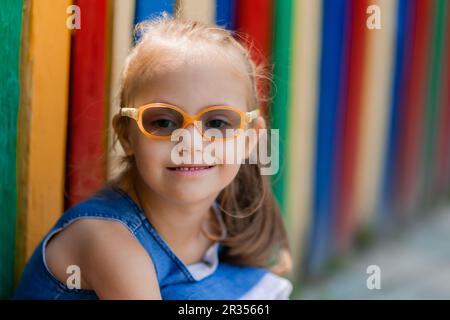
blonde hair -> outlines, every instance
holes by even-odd
[[[215,55],[226,60],[235,73],[245,78],[248,87],[247,108],[253,110],[268,100],[265,94],[270,77],[267,66],[262,63],[257,65],[251,57],[251,46],[245,37],[214,25],[172,17],[165,14],[143,22],[137,25],[135,34],[139,39],[127,58],[122,75],[119,99],[121,108],[133,106],[133,100],[142,88],[150,84],[154,75],[175,68],[187,58],[194,59],[202,54]],[[221,253],[221,261],[250,266],[271,268],[274,273],[283,274],[290,270],[292,264],[287,237],[280,211],[272,192],[270,177],[261,175],[259,164],[246,164],[241,166],[235,179],[219,194],[220,204],[224,212],[238,213],[238,217],[234,215],[222,214],[227,230],[227,236],[222,241],[224,248]],[[114,145],[118,142],[118,137],[127,133],[130,119],[126,117],[121,117],[115,127]],[[126,168],[118,180],[126,176],[132,176],[137,171],[133,155],[122,158]],[[219,232],[220,228],[216,221],[215,229]],[[243,43],[234,38],[239,36]]]

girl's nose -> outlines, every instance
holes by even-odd
[[[183,135],[182,144],[184,150],[190,151],[192,155],[193,154],[197,152],[202,152],[203,148],[203,137],[201,131],[201,122],[199,121],[194,122],[196,123],[190,123],[183,129],[186,130]]]

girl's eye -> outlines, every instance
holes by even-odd
[[[210,128],[220,128],[229,127],[230,125],[227,121],[219,119],[213,119],[206,122],[206,126]]]
[[[177,125],[176,123],[168,119],[159,119],[154,121],[153,120],[153,125],[157,127],[162,128],[176,127]]]

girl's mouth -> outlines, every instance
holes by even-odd
[[[214,165],[209,166],[207,165],[179,165],[181,166],[172,167],[168,167],[167,169],[175,173],[183,175],[194,175],[203,173],[209,171],[216,166]]]

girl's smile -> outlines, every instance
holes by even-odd
[[[213,165],[211,166],[199,165],[179,165],[181,166],[171,167],[166,168],[172,173],[173,173],[178,176],[201,176],[206,174],[212,171],[217,166]]]

